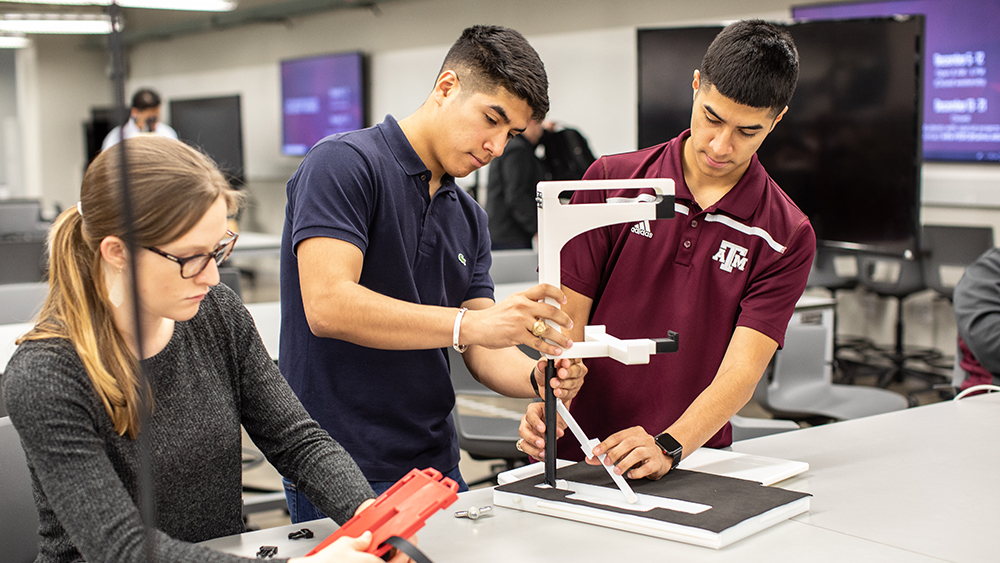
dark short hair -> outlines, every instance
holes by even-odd
[[[153,90],[147,88],[138,90],[133,96],[131,107],[138,110],[142,111],[147,109],[159,107],[161,104],[160,96]]]
[[[757,19],[739,21],[724,28],[715,38],[703,58],[700,73],[703,83],[714,85],[720,94],[740,104],[756,108],[770,108],[776,116],[788,105],[796,86],[799,67],[799,58],[791,35],[782,27]]]
[[[512,29],[496,26],[477,25],[466,29],[450,49],[439,73],[449,70],[456,72],[461,83],[472,92],[481,92],[502,88],[525,101],[533,111],[532,119],[543,120],[549,109],[548,82],[544,65],[537,53],[520,33]]]

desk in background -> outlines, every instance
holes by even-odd
[[[263,233],[241,231],[237,242],[230,257],[239,259],[245,257],[268,256],[278,256],[280,252],[281,240],[280,235],[275,235]]]
[[[994,539],[1000,491],[995,482],[1000,461],[1000,442],[995,435],[1000,425],[1000,393],[913,408],[897,412],[774,435],[734,444],[734,451],[808,462],[811,470],[778,485],[813,494],[811,511],[720,550],[714,550],[500,507],[477,521],[453,518],[454,511],[492,504],[492,489],[482,489],[460,494],[457,503],[431,517],[418,535],[420,547],[437,563],[476,561],[486,562],[619,561],[659,560],[748,562],[821,561],[968,562],[997,560]],[[253,556],[261,545],[279,545],[279,557],[303,555],[336,527],[330,519],[270,529],[203,542],[214,549]],[[317,534],[313,540],[287,540],[287,533],[307,526]]]

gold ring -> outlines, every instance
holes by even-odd
[[[535,323],[532,326],[531,333],[536,337],[541,338],[544,334],[547,329],[547,326],[544,320],[536,319]]]
[[[523,453],[527,453],[522,449],[522,443],[523,445],[524,440],[523,438],[519,438],[516,442],[515,444],[515,448],[519,451]]]

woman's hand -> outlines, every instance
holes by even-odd
[[[380,558],[364,551],[370,546],[372,539],[371,531],[365,531],[362,535],[356,538],[344,537],[339,538],[321,551],[311,556],[291,559],[289,563],[384,563]]]

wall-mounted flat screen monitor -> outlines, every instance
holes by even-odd
[[[925,160],[950,161],[1000,162],[1000,0],[964,0],[957,2],[942,0],[897,0],[876,2],[855,2],[794,6],[791,13],[796,20],[809,20],[888,16],[899,14],[923,14],[926,18],[924,89],[923,156]]]
[[[234,187],[245,183],[240,95],[229,96],[170,101],[170,124],[177,132],[179,139],[199,149],[212,158]]]
[[[286,155],[302,156],[317,142],[328,135],[360,129],[365,126],[365,83],[364,60],[360,51],[281,61],[281,70],[283,143],[281,152]]]
[[[800,55],[799,81],[787,112],[756,153],[768,173],[810,218],[819,240],[832,246],[900,253],[917,250],[920,191],[921,38],[923,31],[923,17],[913,16],[900,20],[892,18],[807,22],[787,26]],[[668,141],[690,126],[692,107],[692,77],[708,47],[722,27],[644,29],[638,32],[639,121],[638,130],[640,148]]]

